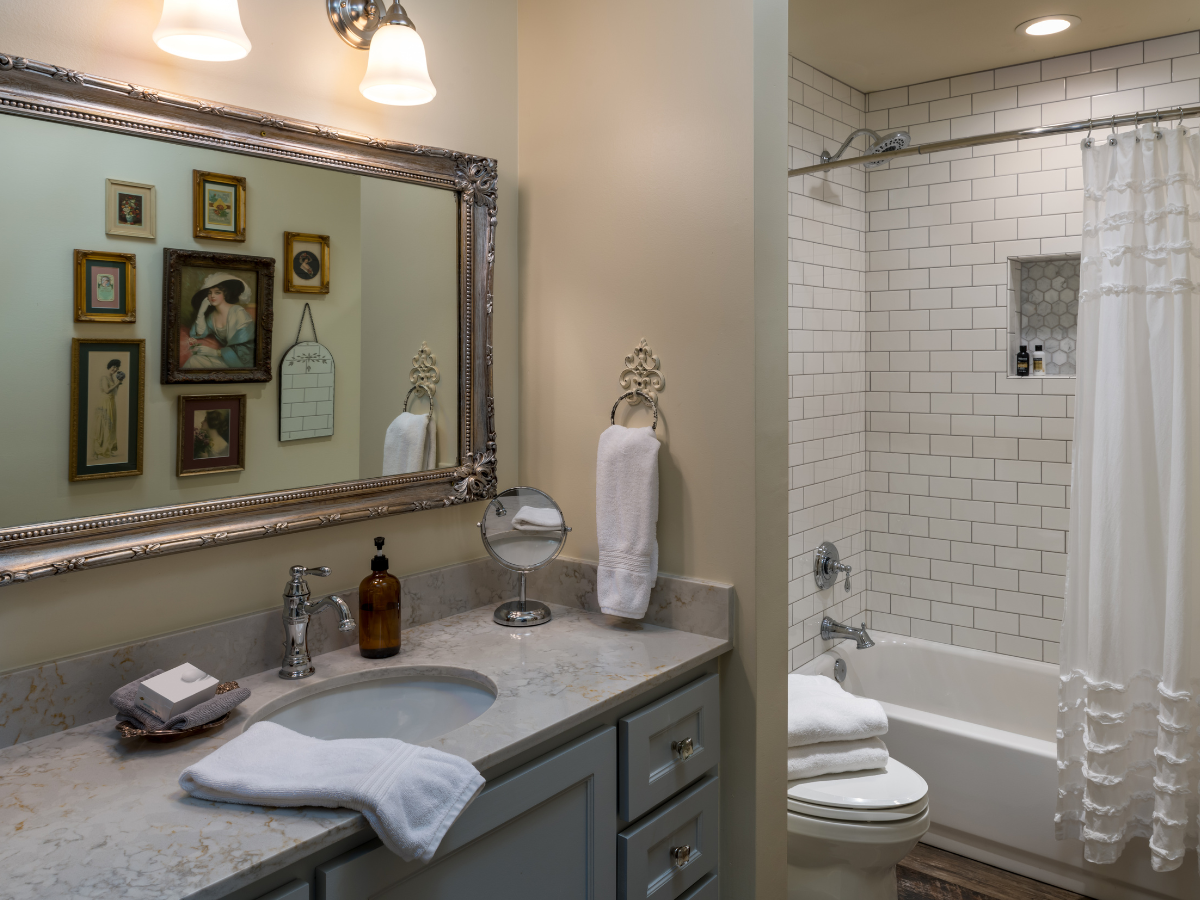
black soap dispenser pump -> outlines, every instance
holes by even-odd
[[[400,650],[400,612],[401,588],[399,580],[388,572],[389,560],[383,553],[384,537],[376,537],[374,541],[377,551],[371,562],[372,573],[359,584],[359,632],[360,654],[367,658],[383,658],[397,655]]]

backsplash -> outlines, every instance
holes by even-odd
[[[1080,251],[1082,193],[1079,137],[1050,136],[896,160],[869,173],[857,167],[792,179],[792,296],[835,296],[814,286],[831,270],[812,268],[841,236],[811,225],[824,210],[814,198],[837,195],[850,205],[865,182],[865,259],[860,270],[870,307],[862,314],[868,384],[864,394],[867,504],[862,527],[869,537],[868,626],[885,631],[1056,663],[1065,577],[1074,380],[1008,377],[1007,288],[1009,257],[1074,254]],[[1183,34],[868,94],[861,124],[878,131],[906,128],[917,143],[1158,108],[1200,102],[1200,32]],[[792,103],[792,166],[815,163],[822,148],[834,151],[858,120],[824,108],[836,83],[793,58],[792,97],[816,105],[813,122],[828,133],[810,143],[797,124],[798,102]],[[832,523],[793,545],[793,580],[805,581],[812,555],[797,553],[840,529]],[[829,339],[825,319],[794,320],[793,347]],[[811,633],[790,639],[792,670],[812,656]],[[841,257],[853,271],[837,274],[842,283],[855,280],[858,255]],[[805,416],[792,400],[793,435]],[[800,364],[839,364],[813,355]]]
[[[107,698],[115,689],[157,668],[168,669],[186,661],[223,680],[234,680],[280,667],[282,648],[281,599],[279,607],[46,664],[0,674],[0,748],[114,715]],[[402,630],[511,598],[517,593],[518,577],[487,558],[402,577]],[[655,584],[645,619],[628,627],[640,627],[641,622],[724,639],[730,638],[734,597],[732,586],[661,574]],[[528,592],[531,597],[544,597],[550,602],[597,612],[595,563],[559,558],[529,577]],[[308,645],[313,656],[356,644],[358,633],[339,633],[335,616],[326,611],[311,618]],[[357,589],[339,592],[357,616]]]

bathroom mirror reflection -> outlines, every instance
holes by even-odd
[[[533,571],[551,562],[562,549],[569,531],[565,526],[562,514],[555,501],[542,491],[527,487],[515,487],[502,492],[487,507],[480,528],[486,550],[500,563],[511,570],[521,572]]]
[[[8,322],[0,334],[0,377],[9,386],[0,399],[0,416],[18,427],[5,452],[7,476],[1,527],[455,467],[460,462],[459,198],[449,190],[3,114],[0,132],[6,151],[0,182],[9,212],[0,226],[0,257]],[[307,302],[313,319],[300,319]]]

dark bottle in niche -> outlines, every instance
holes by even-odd
[[[1022,344],[1016,358],[1016,372],[1017,376],[1025,377],[1030,375],[1030,357],[1027,349],[1027,345]]]
[[[367,658],[382,658],[397,655],[400,650],[400,614],[401,588],[399,580],[388,572],[389,560],[383,553],[384,537],[376,537],[374,541],[377,551],[371,562],[372,573],[359,584],[359,632],[360,654]]]

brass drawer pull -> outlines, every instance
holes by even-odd
[[[670,855],[673,865],[677,868],[681,868],[687,865],[691,857],[691,848],[689,844],[670,848]]]
[[[694,751],[693,739],[689,737],[685,739],[672,742],[671,747],[672,750],[680,760],[687,760],[693,755]]]

